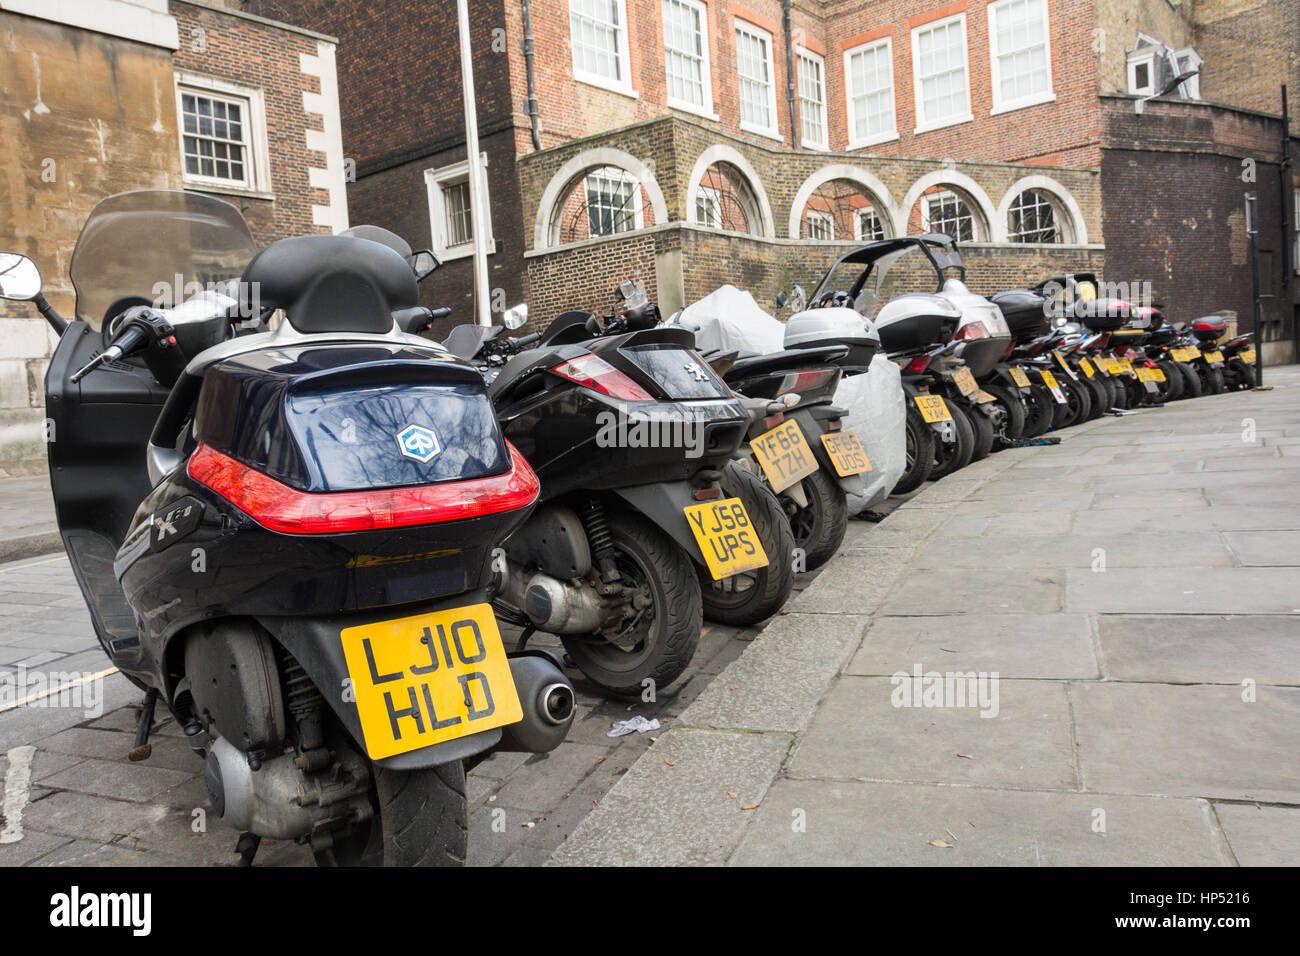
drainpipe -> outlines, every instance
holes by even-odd
[[[534,41],[531,23],[531,0],[522,0],[523,39],[522,44],[526,67],[526,80],[527,88],[526,111],[530,121],[532,143],[534,150],[541,150],[539,111],[536,89]]]
[[[790,0],[782,0],[782,20],[785,39],[786,68],[787,72],[787,98],[790,120],[793,148],[800,148],[800,136],[797,121],[795,76],[793,66],[793,42],[791,20],[791,5]]]

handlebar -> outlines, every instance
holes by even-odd
[[[516,339],[511,339],[510,342],[514,347],[522,349],[527,347],[540,340],[542,336],[542,332],[535,332]]]
[[[146,337],[145,332],[140,326],[131,325],[116,339],[112,345],[94,358],[70,377],[70,382],[76,384],[92,371],[107,362],[114,361],[127,354],[134,352],[144,341]]]

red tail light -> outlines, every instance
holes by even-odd
[[[955,335],[955,340],[968,341],[986,339],[990,337],[990,333],[984,323],[979,321],[973,321],[958,329]]]
[[[802,392],[820,388],[841,371],[837,368],[806,370],[786,375],[782,382],[777,394],[782,395],[792,392]]]
[[[532,504],[538,497],[541,482],[514,446],[507,443],[511,458],[511,470],[503,475],[437,484],[362,491],[316,493],[297,490],[202,443],[188,462],[188,474],[272,531],[293,534],[333,534],[404,527],[472,518],[518,509]]]
[[[930,363],[931,359],[931,355],[923,353],[912,358],[904,367],[904,371],[916,373],[920,373],[925,371]]]
[[[653,401],[654,397],[632,379],[597,355],[589,354],[554,366],[550,371],[583,386],[624,401]]]

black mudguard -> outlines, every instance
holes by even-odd
[[[698,565],[706,566],[699,547],[691,532],[684,511],[685,507],[699,503],[694,499],[692,485],[686,481],[676,481],[624,487],[613,490],[627,503],[672,537]]]

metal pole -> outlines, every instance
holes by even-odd
[[[483,224],[490,220],[483,193],[484,178],[479,148],[468,9],[468,0],[457,0],[460,54],[466,131],[466,141],[472,228],[476,315],[478,324],[488,327],[491,323],[486,244],[487,231]]]
[[[795,149],[799,148],[801,144],[801,137],[797,119],[795,91],[796,91],[793,61],[793,39],[792,32],[790,0],[782,0],[782,15],[785,44],[785,54],[787,77],[787,102],[790,120],[792,144]]]
[[[1258,250],[1257,193],[1252,192],[1245,194],[1245,214],[1250,250],[1252,281],[1252,295],[1254,322],[1254,338],[1256,345],[1256,356],[1255,369],[1256,387],[1262,386],[1262,357],[1263,347],[1260,293],[1260,279]]]

